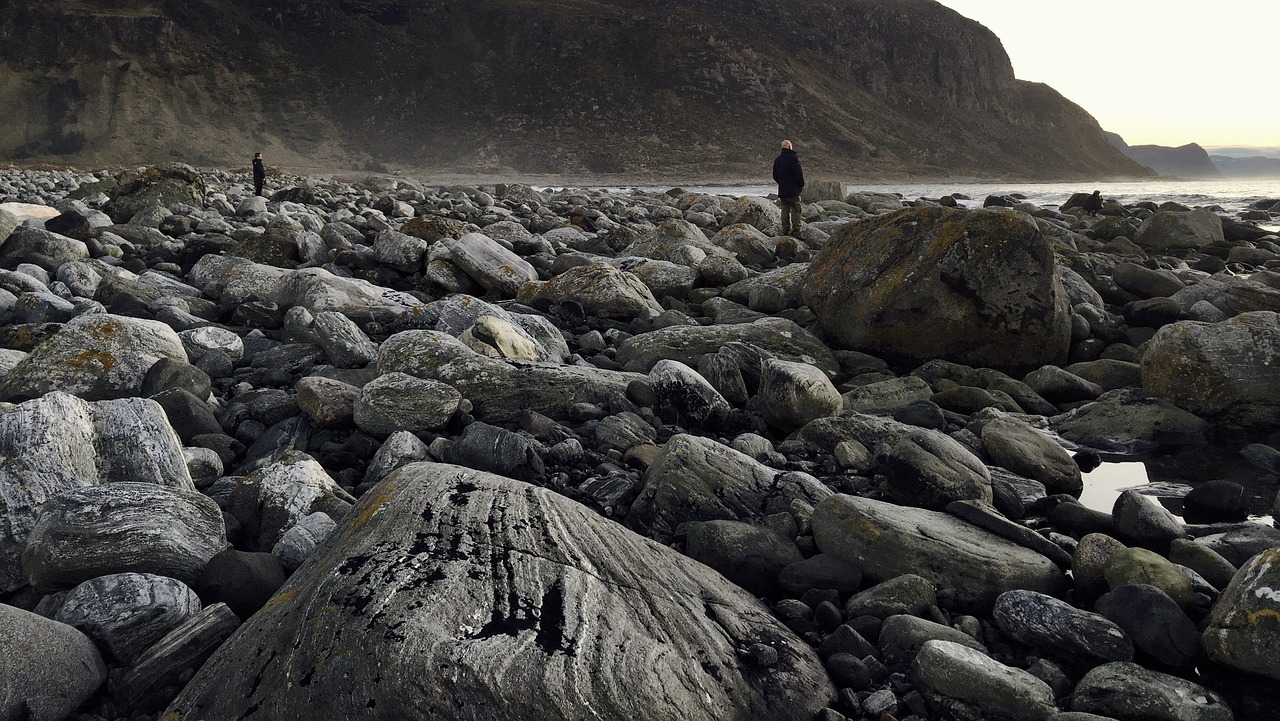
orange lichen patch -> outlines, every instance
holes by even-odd
[[[89,350],[81,353],[75,357],[65,361],[65,364],[72,367],[81,368],[95,362],[101,366],[104,371],[110,371],[118,364],[118,360],[110,352]]]
[[[297,595],[298,592],[295,588],[290,590],[279,593],[270,599],[264,606],[262,610],[270,610],[281,604],[285,603],[291,600]]]
[[[124,324],[117,320],[109,320],[105,322],[92,324],[89,328],[90,335],[97,340],[101,341],[105,341],[112,338],[124,329]]]
[[[379,512],[394,492],[394,486],[388,485],[378,495],[362,502],[362,506],[344,534],[348,539],[355,530],[360,528]]]
[[[1280,621],[1280,611],[1273,609],[1261,609],[1247,614],[1248,626],[1256,626],[1261,618],[1269,617]]]

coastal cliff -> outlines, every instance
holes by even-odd
[[[781,136],[797,138],[809,168],[861,177],[954,176],[1061,178],[1147,175],[1147,171],[1111,147],[1093,117],[1045,85],[1016,80],[1001,42],[990,30],[930,0],[851,0],[835,3],[686,2],[615,0],[433,2],[313,0],[300,2],[118,0],[103,3],[17,0],[0,9],[0,101],[11,110],[0,134],[0,154],[10,159],[85,164],[180,160],[208,166],[239,162],[257,150],[294,169],[399,167],[475,173],[647,176],[756,175]]]

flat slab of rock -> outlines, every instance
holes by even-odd
[[[88,637],[74,627],[4,604],[0,604],[0,638],[4,639],[4,653],[0,653],[0,718],[34,721],[59,721],[70,717],[106,680],[107,670],[97,649]]]
[[[204,665],[168,710],[169,718],[232,718],[257,708],[263,718],[339,717],[393,719],[436,717],[458,719],[518,718],[529,721],[569,721],[639,717],[660,721],[744,719],[809,720],[834,698],[834,691],[816,655],[751,597],[710,570],[553,493],[501,477],[452,466],[425,463],[406,466],[369,491],[348,521],[297,571],[283,590]],[[778,652],[778,663],[762,668],[739,656],[738,649],[755,642],[768,645]]]
[[[989,610],[1001,593],[1022,588],[1052,595],[1065,588],[1065,574],[1047,557],[945,513],[936,512],[841,494],[832,496],[816,505],[812,520],[815,540],[820,550],[852,563],[873,579],[882,580],[913,572],[937,585],[939,602],[977,611]]]

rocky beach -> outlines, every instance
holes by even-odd
[[[248,174],[171,164],[123,171],[0,170],[0,721],[388,719],[742,721],[1262,721],[1280,706],[1280,529],[1280,498],[1210,474],[1178,489],[1124,490],[1109,510],[1081,504],[1086,472],[1103,456],[1226,450],[1275,484],[1280,470],[1280,261],[1280,197],[1237,210],[1154,202],[1106,203],[1096,218],[1083,213],[1084,193],[1041,206],[1010,196],[905,198],[816,181],[806,188],[803,233],[784,237],[773,200],[685,191],[539,190],[524,184],[432,187],[401,176],[353,181],[274,174],[257,198]]]

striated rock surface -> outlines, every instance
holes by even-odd
[[[453,718],[589,719],[640,715],[652,719],[809,719],[835,695],[815,655],[752,598],[710,571],[547,491],[480,472],[436,464],[414,464],[401,469],[371,491],[334,539],[304,564],[277,597],[251,620],[207,663],[168,710],[169,719],[227,717],[255,710],[260,718],[294,718],[318,713],[388,719],[445,714]],[[777,663],[761,669],[735,655],[735,649],[762,642],[777,651]]]

